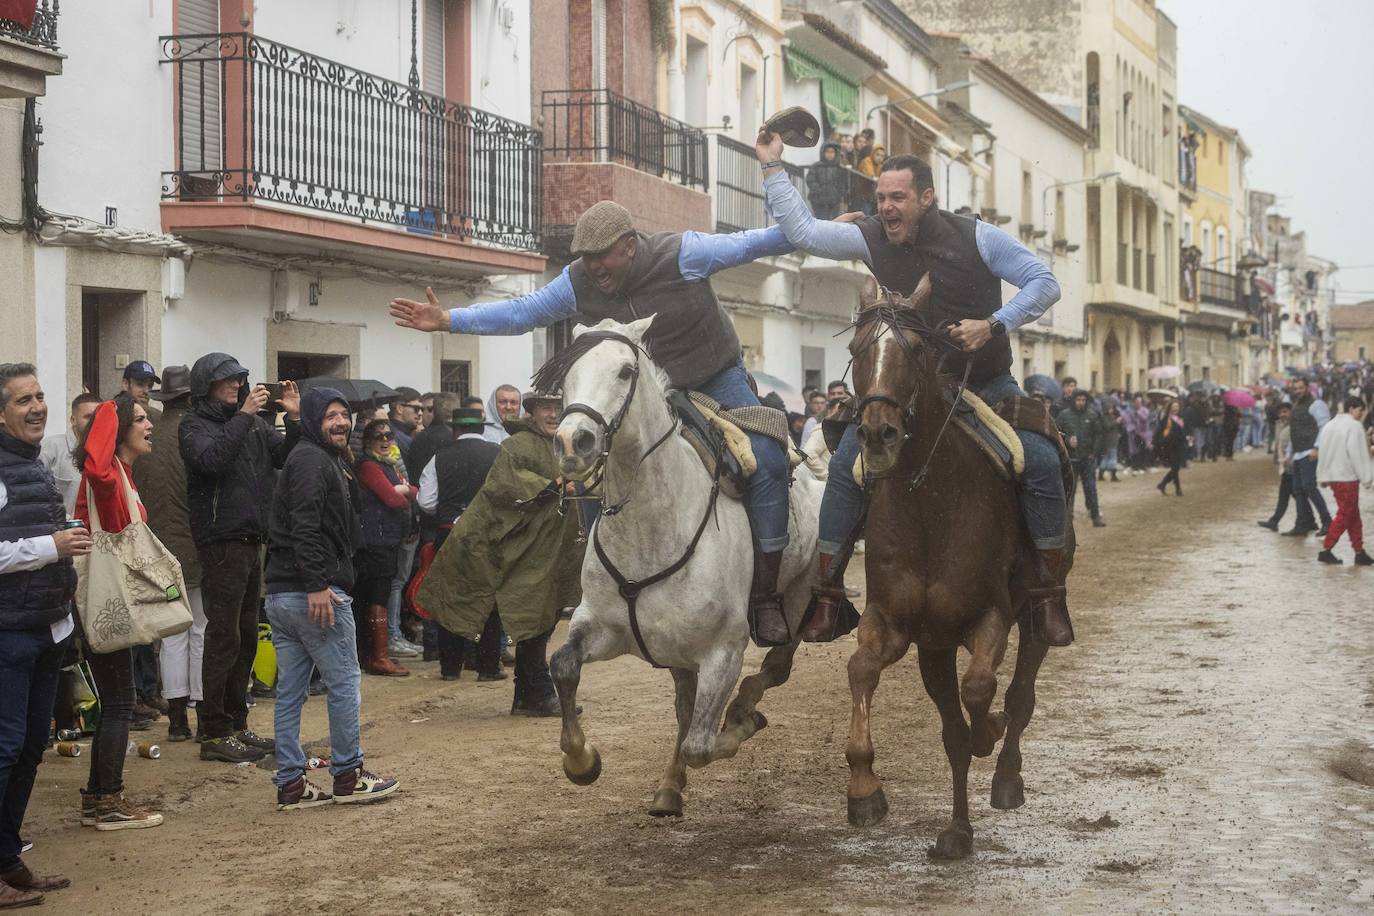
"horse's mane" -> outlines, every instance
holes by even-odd
[[[550,392],[560,390],[570,369],[593,348],[608,339],[595,331],[618,331],[619,325],[608,319],[579,335],[566,347],[548,358],[531,379],[537,391]],[[652,353],[644,344],[634,344],[646,358],[640,365],[647,365],[665,392],[672,386],[666,372],[653,360]]]

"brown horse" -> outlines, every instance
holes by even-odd
[[[854,708],[846,754],[851,772],[848,793],[849,822],[857,826],[874,826],[888,813],[882,785],[873,770],[874,753],[869,722],[872,699],[882,670],[901,659],[914,642],[924,685],[941,715],[943,744],[953,772],[953,816],[929,853],[935,858],[961,858],[972,853],[972,829],[968,814],[967,777],[971,754],[986,758],[1006,732],[992,784],[992,806],[1004,810],[1024,804],[1020,740],[1035,707],[1035,679],[1048,647],[1030,638],[1028,589],[1034,581],[1034,553],[1023,525],[1014,485],[1001,477],[975,442],[947,422],[951,408],[941,393],[959,382],[939,373],[942,355],[957,350],[929,320],[929,280],[923,279],[909,302],[889,295],[880,301],[876,284],[869,280],[851,348],[859,407],[863,471],[872,483],[866,533],[867,606],[858,629],[858,647],[847,665]],[[1021,631],[1015,669],[1001,712],[991,713],[1000,666],[1014,622]],[[962,644],[973,655],[960,686],[956,667],[956,653]],[[1072,528],[1066,533],[1072,556]]]

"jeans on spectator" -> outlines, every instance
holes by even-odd
[[[1329,551],[1336,545],[1342,534],[1348,532],[1352,547],[1357,553],[1363,550],[1363,538],[1362,521],[1359,508],[1359,491],[1360,485],[1358,481],[1332,482],[1330,486],[1337,505],[1337,512],[1323,544],[1323,549]]]
[[[203,607],[201,587],[187,587],[187,597],[193,616],[192,628],[184,632],[163,638],[159,658],[164,699],[188,698],[197,703],[203,698],[202,681],[202,669],[207,621]]]
[[[273,782],[281,787],[304,775],[307,760],[300,742],[301,713],[307,698],[312,670],[318,668],[327,691],[326,700],[329,722],[331,773],[336,776],[361,766],[364,758],[360,743],[361,673],[357,658],[356,633],[351,607],[352,599],[337,589],[333,626],[325,626],[311,621],[308,616],[308,596],[304,593],[283,593],[267,595],[266,606],[277,662],[278,675],[274,713],[275,754],[278,766]]]
[[[1045,437],[1029,431],[1016,430],[1025,450],[1025,472],[1023,476],[1021,498],[1025,520],[1036,547],[1040,549],[1055,549],[1063,546],[1066,506],[1057,447]],[[831,459],[819,518],[819,548],[822,553],[836,554],[857,525],[863,511],[865,494],[853,476],[854,464],[861,450],[857,436],[857,425],[850,423]],[[1026,396],[1009,373],[989,380],[978,393],[991,406],[1010,396]]]
[[[1191,431],[1191,441],[1193,449],[1192,460],[1201,462],[1206,455],[1207,451],[1209,434],[1208,433],[1208,427],[1204,426]]]
[[[87,652],[85,657],[94,681],[100,704],[100,718],[91,745],[89,776],[86,790],[89,795],[105,795],[123,792],[123,774],[133,709],[136,699],[133,671],[135,653],[129,648],[106,653]]]
[[[246,698],[251,671],[257,648],[257,629],[261,584],[261,547],[255,543],[234,541],[210,544],[198,548],[202,569],[202,600],[207,621],[202,669],[203,698],[198,708],[198,721],[209,739],[224,737],[247,727],[248,710]]]
[[[1085,458],[1073,460],[1073,467],[1076,483],[1081,488],[1084,495],[1084,501],[1091,518],[1095,519],[1099,517],[1100,512],[1096,485],[1095,460],[1090,456]]]
[[[388,605],[388,630],[389,638],[394,641],[403,638],[400,622],[404,590],[410,579],[415,557],[420,541],[418,537],[400,543],[396,575],[392,582]]]
[[[50,627],[43,626],[31,629],[0,630],[0,871],[7,870],[20,863],[20,832],[40,763],[48,740],[62,660],[71,638],[54,644]]]
[[[1331,524],[1331,517],[1317,484],[1316,475],[1317,459],[1310,455],[1292,462],[1293,492],[1297,512],[1296,527],[1311,530],[1317,530],[1316,516],[1320,516],[1322,528]]]
[[[158,659],[152,645],[140,645],[132,647],[132,673],[134,687],[138,698],[157,696],[159,692]]]
[[[758,465],[756,472],[749,480],[747,504],[755,538],[762,553],[772,553],[783,550],[789,544],[789,503],[788,460],[781,444],[770,437],[752,432],[748,434]],[[738,361],[700,385],[697,389],[729,409],[759,405],[760,401],[750,388],[742,361]]]
[[[1286,471],[1281,474],[1278,497],[1275,511],[1269,520],[1271,524],[1277,525],[1281,522],[1288,509],[1293,492],[1293,476],[1291,472]]]
[[[1119,470],[1118,456],[1119,452],[1119,445],[1117,441],[1105,448],[1097,464],[1099,470],[1113,473]]]

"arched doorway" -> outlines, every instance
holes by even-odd
[[[1108,333],[1103,346],[1103,360],[1104,390],[1125,388],[1122,377],[1122,356],[1121,347],[1114,329]]]

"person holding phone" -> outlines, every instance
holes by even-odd
[[[266,576],[266,608],[279,670],[275,708],[277,810],[313,807],[325,804],[373,801],[391,794],[398,786],[397,779],[377,776],[364,769],[360,737],[361,675],[357,652],[357,635],[350,594],[356,583],[354,557],[364,546],[361,518],[361,495],[349,445],[351,426],[348,403],[339,391],[316,387],[305,394],[301,407],[301,443],[288,455],[271,509]],[[300,743],[300,714],[306,701],[312,668],[318,668],[326,688],[331,751],[332,794],[305,779],[306,758]]]
[[[286,415],[284,434],[258,415],[269,403],[272,394],[265,385],[248,385],[248,370],[227,353],[210,353],[197,360],[190,372],[191,409],[178,424],[179,447],[186,466],[191,532],[202,567],[202,601],[207,620],[202,665],[203,698],[197,708],[198,726],[203,730],[200,759],[235,763],[257,760],[273,749],[272,741],[249,730],[247,696],[249,678],[256,651],[263,546],[277,473],[299,438],[300,395],[294,383],[284,383],[279,403]]]

